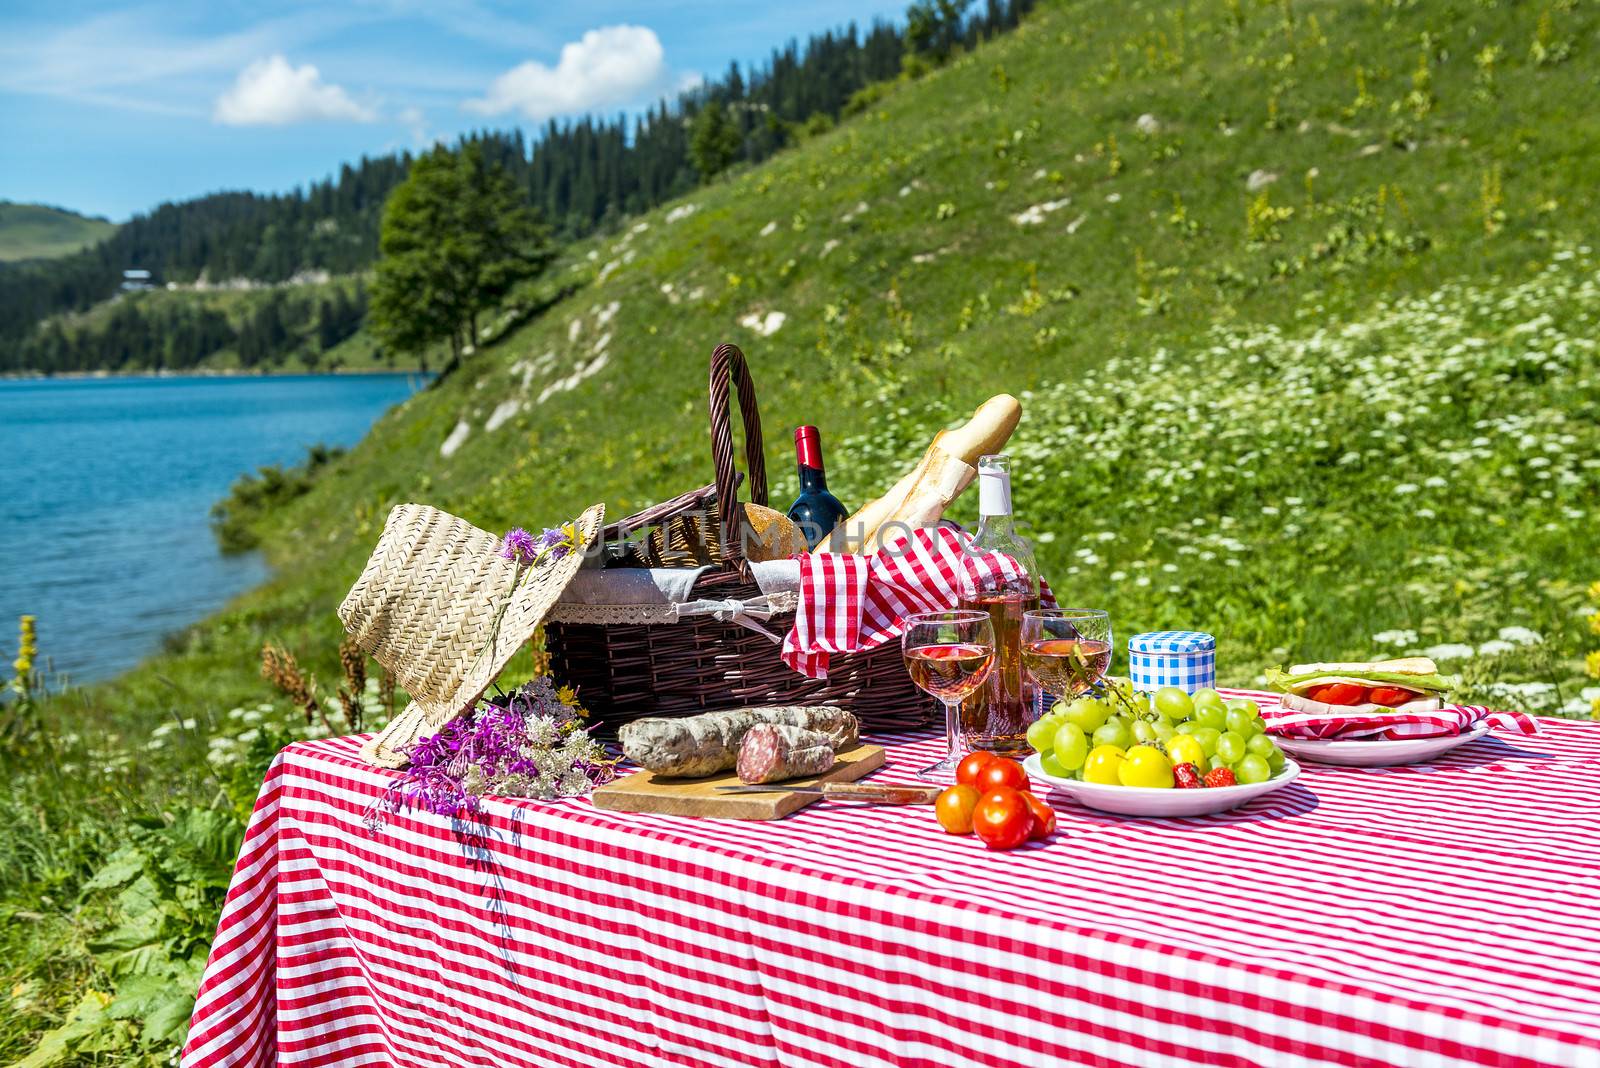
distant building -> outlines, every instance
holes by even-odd
[[[151,271],[144,269],[125,269],[123,273],[123,280],[121,284],[121,289],[126,292],[150,290],[154,288],[153,276]]]

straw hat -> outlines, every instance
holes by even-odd
[[[593,505],[576,521],[576,548],[523,569],[501,555],[502,539],[445,512],[422,505],[406,504],[395,507],[363,572],[337,611],[356,644],[389,670],[413,699],[409,706],[362,749],[362,758],[379,767],[401,767],[408,761],[404,749],[444,725],[477,699],[530,637],[583,562],[602,524],[604,505]]]

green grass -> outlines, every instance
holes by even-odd
[[[719,340],[741,343],[755,372],[779,506],[795,492],[787,429],[803,421],[822,425],[835,492],[856,504],[893,482],[935,431],[1002,389],[1023,397],[1016,503],[1063,598],[1111,607],[1118,631],[1184,625],[1218,633],[1224,681],[1248,684],[1268,665],[1466,643],[1487,651],[1460,662],[1476,691],[1522,706],[1581,708],[1584,585],[1596,578],[1596,456],[1595,257],[1582,249],[1600,219],[1592,173],[1600,148],[1593,55],[1600,19],[1591,9],[1471,0],[1342,4],[1146,0],[1049,4],[1017,33],[882,97],[866,112],[789,152],[570,250],[522,307],[573,283],[577,291],[523,324],[510,312],[457,372],[392,411],[291,506],[259,524],[280,576],[170,642],[169,652],[121,679],[46,705],[46,723],[92,740],[68,760],[112,771],[60,788],[19,767],[7,788],[16,882],[3,907],[45,917],[0,934],[4,984],[36,983],[37,996],[0,1023],[0,1058],[24,1051],[106,977],[83,948],[103,898],[76,891],[126,820],[239,795],[261,756],[207,760],[209,739],[240,733],[227,710],[252,708],[268,695],[255,670],[263,641],[287,644],[325,681],[336,678],[337,605],[396,502],[426,500],[491,529],[556,522],[604,499],[613,518],[710,480],[705,359]],[[164,721],[193,722],[176,744],[145,750]],[[467,441],[448,458],[439,446],[464,422]],[[784,314],[765,338],[741,320]],[[514,401],[515,414],[486,429],[497,408]],[[1277,177],[1251,192],[1253,171]]]
[[[59,208],[35,204],[20,204],[0,200],[0,263],[63,256],[93,244],[109,236],[117,227],[104,218],[85,216]]]

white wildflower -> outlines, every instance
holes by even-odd
[[[749,313],[739,319],[739,324],[754,332],[762,337],[767,337],[777,332],[784,324],[787,318],[786,313],[779,311],[770,311],[764,316],[756,312]]]
[[[1070,204],[1070,198],[1062,198],[1057,200],[1049,201],[1034,205],[1013,216],[1013,222],[1020,226],[1028,226],[1037,225],[1045,221],[1046,216]]]
[[[1263,169],[1256,169],[1249,174],[1246,183],[1247,192],[1254,193],[1261,191],[1278,180],[1279,174]]]

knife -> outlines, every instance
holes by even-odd
[[[907,784],[880,784],[847,782],[825,783],[818,786],[793,786],[776,782],[768,784],[718,786],[717,790],[723,792],[786,792],[820,795],[823,800],[852,801],[891,805],[932,804],[942,791],[942,787]]]

